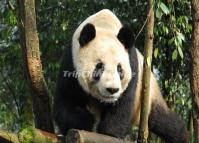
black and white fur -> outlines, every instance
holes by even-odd
[[[116,16],[110,10],[103,10],[87,18],[76,30],[72,39],[72,45],[66,47],[64,53],[57,81],[56,94],[54,100],[54,110],[55,120],[62,134],[66,135],[69,129],[73,128],[91,131],[94,129],[100,133],[122,138],[129,134],[132,124],[139,124],[141,92],[142,87],[143,57],[133,45],[133,35],[130,29],[122,26],[122,25]],[[152,72],[151,74],[150,87],[149,122],[149,129],[164,139],[168,142],[187,142],[188,134],[184,122],[175,113],[170,111],[162,97],[156,80]],[[78,74],[82,74],[75,77],[70,74],[70,76],[64,75],[64,73],[74,73],[74,71]],[[96,76],[92,74],[97,70],[100,74]],[[87,74],[81,73],[87,71]]]

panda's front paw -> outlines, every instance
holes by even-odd
[[[122,128],[118,128],[118,127],[117,125],[111,126],[108,125],[108,124],[101,122],[100,121],[97,132],[103,134],[111,136],[122,139],[125,139],[126,135],[126,130]]]

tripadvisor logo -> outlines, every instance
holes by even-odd
[[[63,77],[66,78],[73,78],[86,77],[90,77],[88,78],[93,77],[98,77],[102,75],[104,73],[101,71],[96,71],[98,72],[94,71],[95,72],[89,71],[69,71],[65,70],[64,72],[63,70]],[[114,75],[116,73],[120,75],[121,74],[125,74],[122,72],[117,72],[109,70],[108,73],[109,74]],[[136,73],[134,72],[132,72],[132,77],[135,77]]]

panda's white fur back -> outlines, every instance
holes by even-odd
[[[134,101],[135,103],[132,112],[133,112],[132,114],[137,116],[133,116],[132,123],[138,125],[140,120],[141,102],[142,85],[143,68],[144,57],[143,56],[139,51],[140,50],[136,49],[137,54],[139,71],[138,74],[138,81],[136,91],[136,96]],[[153,73],[151,71],[150,82],[149,102],[149,106],[148,108],[149,114],[151,109],[151,105],[154,100],[159,100],[162,105],[163,106],[164,106],[166,110],[166,103],[164,101],[163,97],[161,95],[159,87],[156,79]]]

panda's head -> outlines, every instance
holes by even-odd
[[[111,103],[116,101],[120,97],[127,87],[132,77],[128,51],[133,45],[133,35],[130,29],[126,27],[122,27],[117,35],[110,31],[97,27],[92,24],[88,23],[82,29],[77,39],[79,43],[79,45],[75,52],[73,50],[73,59],[76,70],[78,73],[82,73],[78,76],[78,80],[83,89],[95,98],[96,98],[103,102],[107,102]]]

